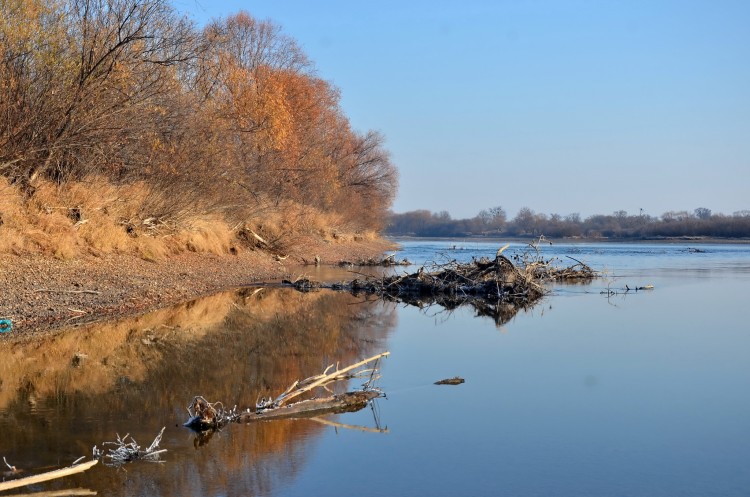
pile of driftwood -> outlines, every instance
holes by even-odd
[[[460,263],[454,260],[447,263],[424,267],[413,273],[352,281],[348,286],[351,291],[375,294],[386,299],[417,306],[422,308],[436,304],[449,311],[456,309],[463,305],[470,305],[479,316],[490,317],[499,325],[509,321],[519,310],[531,305],[546,293],[543,283],[536,274],[515,265],[507,258],[498,252],[494,260],[484,258],[466,263]]]
[[[502,254],[509,244],[498,250],[493,260],[485,257],[461,264],[454,259],[446,263],[423,266],[415,272],[407,274],[393,274],[380,277],[370,276],[342,283],[322,284],[304,277],[293,280],[284,280],[283,283],[302,291],[311,291],[323,288],[375,295],[384,299],[418,306],[422,308],[436,304],[450,311],[464,305],[473,307],[478,316],[490,317],[499,325],[506,323],[521,309],[529,307],[548,292],[545,282],[588,282],[600,275],[582,261],[568,257],[576,263],[569,266],[560,266],[558,259],[544,259],[538,248],[545,239],[541,237],[529,245],[531,250],[512,256],[513,261]]]
[[[509,302],[527,303],[540,297],[546,292],[537,275],[516,266],[508,259],[499,253],[494,260],[484,258],[466,263],[460,263],[454,260],[444,264],[435,265],[431,268],[423,267],[411,274],[386,276],[378,280],[372,279],[362,282],[356,280],[352,283],[353,289],[368,290],[380,294],[393,296],[412,295],[478,296],[484,298],[497,298]]]
[[[283,282],[301,291],[308,291],[325,288],[375,295],[385,299],[418,306],[422,308],[436,304],[450,311],[464,305],[472,306],[478,315],[492,318],[499,326],[508,321],[521,309],[527,308],[547,293],[545,283],[553,281],[578,282],[588,282],[599,275],[583,262],[571,258],[576,264],[562,268],[555,259],[545,259],[540,255],[539,246],[545,239],[541,238],[528,246],[533,250],[512,257],[516,264],[502,254],[508,245],[498,250],[494,259],[485,258],[475,259],[467,263],[460,263],[455,260],[440,264],[434,264],[422,267],[413,273],[378,277],[371,276],[342,283],[323,284],[302,277],[293,281],[287,280]]]
[[[586,264],[570,256],[565,256],[576,263],[569,266],[559,266],[559,260],[552,258],[546,259],[541,255],[540,246],[547,243],[552,244],[541,235],[538,239],[528,244],[529,249],[521,253],[513,255],[512,258],[515,262],[520,267],[533,278],[539,281],[553,281],[573,283],[580,282],[589,282],[600,275]],[[502,252],[506,245],[498,253]]]
[[[195,396],[187,407],[190,418],[184,425],[198,431],[218,429],[229,423],[244,423],[265,420],[289,418],[311,417],[330,413],[353,412],[362,409],[373,399],[382,396],[382,392],[372,385],[379,377],[377,368],[362,368],[367,364],[378,361],[383,357],[389,356],[390,352],[384,352],[344,368],[334,368],[332,364],[322,373],[294,383],[276,398],[260,398],[253,409],[237,410],[236,406],[229,410],[225,409],[221,402],[210,403],[202,396]],[[328,390],[328,386],[333,383],[354,378],[368,378],[361,389],[338,394],[330,394],[323,397],[315,397],[291,403],[288,401],[320,388]]]

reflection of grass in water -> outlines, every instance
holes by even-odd
[[[343,325],[361,310],[325,293],[305,295],[293,292],[246,290],[238,293],[227,292],[148,314],[137,318],[68,330],[49,336],[0,344],[0,353],[5,359],[0,364],[0,375],[3,387],[0,391],[0,408],[4,408],[23,390],[32,402],[50,395],[80,391],[92,396],[110,391],[123,376],[131,382],[141,382],[171,361],[176,361],[181,375],[190,374],[194,380],[202,377],[218,379],[239,367],[255,369],[256,388],[277,388],[308,373],[301,360],[280,360],[284,357],[314,356],[313,373],[327,353],[331,361],[352,359],[359,351],[356,341],[341,339]],[[247,353],[263,350],[255,364],[247,364]],[[219,356],[224,363],[207,365]],[[250,345],[242,346],[241,340]]]
[[[152,436],[162,425],[182,422],[183,408],[195,393],[242,408],[254,404],[259,395],[278,394],[295,380],[319,373],[326,365],[340,361],[343,365],[380,351],[395,317],[392,306],[379,303],[360,305],[352,295],[329,292],[305,294],[287,290],[248,290],[226,293],[126,321],[71,330],[31,342],[1,343],[0,353],[14,358],[0,365],[3,382],[0,404],[14,428],[3,435],[10,446],[21,447],[32,443],[29,449],[38,459],[40,439],[48,447],[69,447],[77,442],[79,451],[89,451],[92,444],[111,439],[114,431],[133,431],[136,427]],[[206,488],[205,475],[211,474],[211,485],[223,488],[240,485],[243,493],[269,493],[283,477],[297,472],[305,454],[294,449],[294,441],[308,438],[322,429],[319,425],[291,420],[232,427],[231,442],[211,442],[222,446],[218,459],[195,458],[184,452],[169,452],[175,463],[165,466],[170,476],[160,483],[166,495],[197,495],[196,489]],[[55,415],[51,423],[29,422],[28,411],[31,401]],[[139,494],[150,482],[133,479],[126,493]],[[101,474],[108,488],[120,488],[111,475]],[[74,357],[77,352],[87,355],[74,367]],[[82,419],[96,419],[95,424],[80,425]]]
[[[151,313],[137,318],[104,324],[98,324],[60,332],[53,335],[0,344],[0,354],[7,359],[0,364],[0,375],[4,385],[0,393],[0,408],[7,406],[15,397],[18,390],[23,389],[31,396],[30,401],[56,393],[65,392],[84,391],[88,394],[98,394],[111,390],[117,379],[124,376],[133,381],[140,381],[144,379],[150,365],[160,360],[161,351],[157,347],[145,346],[143,340],[149,341],[149,336],[177,342],[193,340],[205,334],[209,327],[221,322],[232,308],[233,294],[220,294],[208,298]]]
[[[343,365],[380,350],[395,317],[392,306],[380,304],[353,305],[359,301],[351,295],[329,292],[305,294],[287,290],[264,290],[255,294],[252,289],[222,294],[124,322],[86,327],[56,334],[33,343],[0,344],[0,353],[15,357],[0,366],[3,375],[2,405],[13,428],[3,435],[10,447],[27,446],[37,460],[43,452],[38,445],[61,448],[77,444],[77,451],[89,452],[91,445],[110,439],[115,431],[146,430],[151,437],[162,425],[182,422],[183,408],[195,393],[243,407],[254,404],[259,394],[278,394],[293,381],[321,372],[325,365],[339,360]],[[163,495],[197,495],[211,492],[209,488],[242,488],[239,494],[268,494],[284,479],[296,473],[304,461],[304,453],[295,448],[295,443],[323,430],[318,424],[284,420],[231,427],[231,441],[211,441],[222,448],[210,458],[193,457],[192,452],[170,451],[171,464],[165,465],[158,482]],[[139,478],[129,479],[127,489],[117,482],[115,475],[105,472],[97,476],[105,489],[123,489],[124,494],[150,494],[152,482]],[[30,399],[55,415],[52,422],[38,423],[26,415]],[[77,351],[87,355],[76,368],[72,363]],[[81,425],[80,419],[96,419],[95,424]]]

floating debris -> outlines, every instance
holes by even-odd
[[[195,396],[187,408],[190,418],[183,426],[200,426],[203,428],[214,428],[218,429],[231,422],[236,421],[239,415],[236,405],[230,410],[226,410],[221,402],[210,403],[203,396]]]
[[[129,434],[121,438],[118,433],[116,442],[105,442],[101,445],[114,445],[115,449],[109,449],[106,453],[95,446],[93,448],[93,457],[97,460],[103,460],[105,465],[119,467],[126,463],[138,460],[143,460],[151,462],[161,462],[159,455],[167,451],[167,449],[157,449],[161,441],[165,428],[164,426],[149,447],[143,450]]]
[[[465,381],[463,378],[456,376],[456,377],[445,379],[440,380],[435,382],[434,384],[437,385],[457,385],[465,383]]]
[[[471,305],[479,316],[492,317],[499,326],[506,323],[521,309],[527,308],[549,292],[544,283],[551,282],[590,282],[600,274],[578,259],[570,258],[575,264],[568,267],[560,267],[555,259],[545,259],[540,255],[539,244],[545,239],[541,236],[539,240],[529,245],[536,253],[525,252],[514,256],[515,264],[501,253],[510,246],[500,247],[493,260],[485,257],[461,264],[454,259],[446,263],[426,265],[411,274],[380,276],[371,276],[346,282],[323,284],[304,278],[282,282],[301,291],[308,291],[324,288],[342,291],[349,291],[356,295],[362,293],[372,294],[388,300],[424,308],[436,304],[450,311],[464,305]]]

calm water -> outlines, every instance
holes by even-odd
[[[745,321],[750,275],[750,245],[568,244],[543,247],[543,255],[571,263],[569,256],[606,271],[606,277],[589,285],[559,286],[543,302],[500,327],[466,308],[449,313],[438,308],[416,309],[329,292],[303,294],[281,289],[249,289],[219,295],[129,321],[71,330],[34,344],[0,342],[0,452],[9,462],[32,472],[90,454],[92,446],[129,432],[144,447],[164,425],[164,464],[135,462],[120,470],[99,465],[80,475],[27,488],[25,492],[85,487],[102,495],[271,496],[349,495],[452,496],[750,496],[750,327]],[[179,425],[188,418],[185,407],[194,395],[248,407],[262,394],[278,393],[294,380],[317,373],[332,362],[346,363],[388,349],[379,385],[388,395],[364,411],[328,417],[328,421],[367,428],[335,427],[307,419],[232,426],[204,441]],[[403,242],[403,255],[418,263],[493,255],[499,245],[453,242]],[[467,380],[462,386],[434,386],[433,381],[459,375]],[[654,284],[653,291],[624,292],[624,288]],[[324,276],[340,280],[350,275],[328,271]],[[521,244],[511,246],[505,254],[524,249]]]

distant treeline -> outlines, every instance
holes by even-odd
[[[164,225],[195,215],[221,216],[230,226],[252,218],[260,224],[270,211],[281,212],[293,203],[309,222],[309,212],[330,216],[328,224],[353,230],[380,228],[396,191],[397,173],[378,133],[354,131],[339,104],[339,90],[320,77],[296,41],[286,35],[271,21],[259,21],[243,11],[200,27],[176,12],[168,0],[0,0],[0,181],[21,192],[24,199],[31,200],[40,181],[62,184],[105,178],[114,185],[146,184],[150,192],[140,209],[140,219],[157,219]]]
[[[566,215],[537,213],[529,208],[522,208],[513,219],[508,220],[505,211],[500,207],[481,211],[474,219],[454,219],[446,212],[435,213],[425,210],[420,210],[397,214],[391,213],[387,233],[391,235],[437,237],[492,236],[527,236],[609,238],[617,239],[697,236],[706,237],[735,238],[750,237],[750,211],[738,211],[731,215],[717,214],[706,208],[697,208],[692,213],[685,211],[669,211],[658,217],[641,214],[630,215],[625,211],[616,211],[610,215],[594,215],[582,220],[579,214]]]

